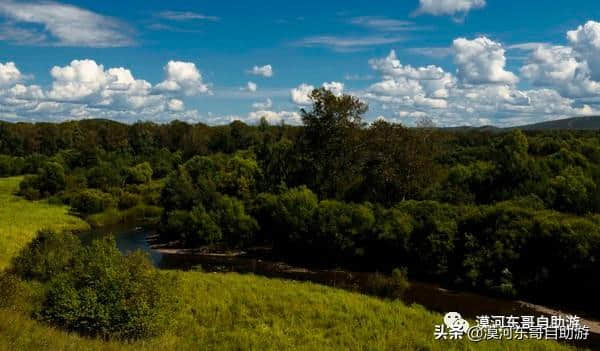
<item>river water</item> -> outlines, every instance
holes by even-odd
[[[264,276],[312,282],[352,290],[363,290],[376,273],[360,272],[351,272],[343,270],[319,270],[290,266],[285,263],[240,256],[219,256],[166,253],[152,249],[147,240],[148,236],[155,234],[152,230],[126,225],[120,225],[97,229],[82,236],[84,241],[110,234],[114,235],[119,250],[123,253],[139,250],[147,252],[154,265],[162,269],[179,269],[186,270],[200,266],[205,272],[227,272],[250,273]],[[464,317],[473,319],[477,316],[486,315],[520,316],[529,315],[538,316],[551,313],[558,314],[557,310],[513,300],[494,298],[473,293],[449,290],[433,284],[411,281],[410,286],[401,299],[408,305],[415,303],[423,306],[427,309],[443,313],[457,311]],[[564,311],[564,314],[574,314],[585,318],[584,324],[590,326],[592,333],[587,341],[574,343],[575,346],[591,348],[593,350],[600,350],[600,322],[587,317],[583,311]]]

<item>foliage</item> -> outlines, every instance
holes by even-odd
[[[78,193],[73,196],[70,203],[74,210],[79,212],[83,214],[92,214],[101,212],[109,208],[112,208],[116,206],[114,198],[111,195],[95,189],[86,189]]]
[[[15,258],[13,265],[16,274],[21,278],[37,280],[48,285],[44,300],[37,315],[39,319],[86,335],[130,339],[157,335],[165,329],[173,306],[173,282],[166,276],[158,273],[144,253],[136,252],[124,257],[119,253],[113,238],[108,238],[94,241],[88,246],[82,246],[77,238],[71,234],[59,234],[49,231],[42,231],[34,241]]]

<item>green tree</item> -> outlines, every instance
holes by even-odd
[[[305,158],[303,167],[305,171],[304,175],[309,182],[310,187],[316,190],[319,196],[323,198],[343,198],[348,190],[354,186],[359,180],[359,172],[362,166],[362,155],[364,143],[360,136],[360,132],[363,126],[362,118],[368,107],[357,98],[349,95],[345,95],[338,97],[328,90],[321,88],[313,91],[311,97],[313,104],[311,111],[301,110],[302,119],[305,127],[299,141],[302,154]]]

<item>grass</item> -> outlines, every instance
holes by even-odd
[[[57,230],[69,229],[72,230],[85,230],[90,227],[86,222],[74,216],[69,215],[69,207],[50,204],[46,201],[28,201],[15,195],[22,177],[12,177],[10,178],[0,178],[0,270],[6,268],[10,262],[11,258],[34,237],[39,229],[46,228]]]
[[[122,223],[126,223],[153,224],[158,222],[162,213],[162,209],[159,207],[142,204],[136,206],[125,210],[119,210],[115,208],[111,208],[103,212],[87,216],[86,220],[91,226],[95,228]]]
[[[434,325],[441,323],[442,316],[418,306],[407,306],[398,301],[392,302],[314,284],[265,278],[252,275],[170,271],[163,274],[174,274],[179,278],[178,295],[180,308],[168,332],[157,338],[131,342],[91,339],[62,331],[34,320],[25,312],[27,308],[0,309],[0,350],[266,350],[510,350],[568,350],[573,349],[553,342],[524,341],[471,343],[467,341],[434,341],[433,336]],[[43,202],[28,202],[14,198],[13,192],[19,178],[0,179],[0,193],[2,206],[2,218],[10,219],[11,234],[6,235],[6,221],[0,222],[0,243],[3,247],[3,262],[9,262],[11,256],[32,238],[39,227],[78,228],[84,227],[81,222],[67,214],[67,209],[61,206],[51,206]],[[11,249],[4,248],[10,241]]]

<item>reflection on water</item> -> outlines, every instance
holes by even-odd
[[[154,265],[164,269],[180,269],[187,270],[195,267],[199,267],[208,272],[228,272],[251,273],[265,276],[313,282],[335,287],[358,291],[364,291],[375,273],[355,272],[328,270],[310,270],[296,267],[292,267],[280,262],[272,262],[254,258],[221,256],[208,256],[177,254],[167,254],[152,250],[146,239],[152,232],[144,228],[120,225],[98,229],[82,235],[82,240],[87,241],[109,234],[114,234],[119,251],[125,253],[137,250],[142,250],[148,253]],[[453,311],[459,312],[465,317],[473,319],[477,316],[484,315],[534,315],[538,316],[542,313],[525,306],[519,301],[508,300],[488,297],[472,293],[450,291],[433,284],[411,282],[410,287],[404,294],[403,301],[408,304],[417,303],[428,309],[442,313]],[[580,343],[575,345],[600,350],[600,334],[591,334],[589,339],[584,346]]]

